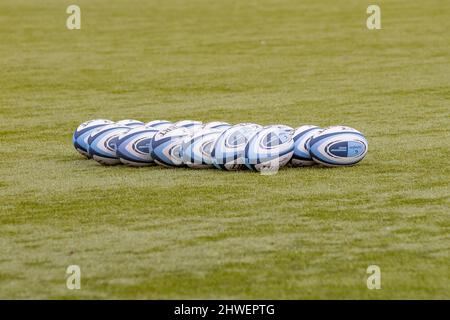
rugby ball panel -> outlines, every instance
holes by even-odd
[[[144,126],[132,129],[119,137],[117,141],[117,147],[116,152],[117,156],[122,163],[132,166],[146,166],[154,164],[153,160],[150,153],[150,149],[151,141],[155,135],[159,130],[155,128]]]
[[[219,129],[224,130],[230,128],[232,125],[226,122],[216,121],[212,121],[214,122],[209,122],[204,125],[203,128],[204,129]]]
[[[160,130],[167,128],[173,125],[173,123],[169,121],[165,120],[154,120],[145,124],[146,127],[151,127],[156,128]]]
[[[294,143],[293,139],[294,129],[290,127],[282,125],[273,125],[265,127],[256,133],[249,141],[245,148],[245,165],[250,169],[256,171],[260,171],[264,169],[277,170],[288,163],[292,156],[294,148]]]
[[[72,140],[74,146],[77,151],[84,156],[89,158],[88,149],[88,139],[90,134],[96,129],[114,123],[113,121],[105,119],[97,119],[93,120],[87,121],[79,125],[75,131],[73,135]]]
[[[151,149],[151,155],[155,162],[161,165],[169,167],[178,167],[183,165],[181,154],[181,149],[184,139],[188,136],[192,134],[190,130],[183,127],[171,126],[171,127],[161,130],[156,134],[152,140]]]
[[[133,128],[142,126],[145,124],[141,121],[132,119],[125,119],[117,122],[117,124],[127,126]]]
[[[242,123],[233,126],[222,133],[217,140],[211,153],[214,166],[222,170],[239,170],[245,168],[245,148],[248,142],[254,134],[255,134],[263,127],[259,125],[251,123]]]
[[[310,141],[312,137],[322,131],[323,129],[319,127],[312,125],[304,125],[299,127],[295,130],[294,137],[294,151],[291,162],[292,166],[310,166],[316,164],[312,158],[309,152],[309,147]]]
[[[265,161],[251,166],[251,170],[260,172],[261,171],[268,171],[275,172],[279,170],[280,168],[284,166],[291,160],[293,151],[284,155],[280,155],[279,157],[272,160]]]
[[[116,153],[116,143],[119,136],[124,133],[129,131],[130,127],[114,124],[116,125],[107,126],[101,129],[94,134],[89,137],[89,153],[93,159],[102,164],[109,165],[119,164],[120,161]]]
[[[202,129],[203,128],[203,124],[201,121],[189,120],[183,120],[175,123],[174,125],[178,127],[182,127],[190,130],[192,132],[190,133],[195,133],[197,131]]]
[[[182,145],[182,157],[184,164],[191,168],[209,168],[213,167],[212,158],[211,153],[213,148],[216,141],[223,131],[218,129],[202,129],[195,134],[186,138]]]

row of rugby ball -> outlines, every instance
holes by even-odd
[[[252,123],[242,123],[233,125],[223,122],[211,122],[204,124],[198,121],[186,120],[173,123],[165,120],[156,120],[145,124],[136,120],[122,120],[117,122],[101,119],[83,122],[73,133],[73,145],[83,155],[105,165],[125,164],[132,166],[147,166],[155,163],[169,167],[187,166],[193,168],[207,168],[214,167],[224,170],[237,170],[247,168],[257,171],[266,170],[275,170],[289,163],[293,166],[309,166],[317,163],[327,166],[343,166],[354,165],[363,159],[368,149],[368,144],[363,134],[353,128],[342,126],[323,128],[311,125],[300,126],[296,129],[283,125],[262,126]]]

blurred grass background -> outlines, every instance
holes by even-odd
[[[241,1],[172,0],[156,1],[55,1],[2,0],[0,4],[0,211],[0,298],[151,298],[384,299],[449,298],[450,209],[449,204],[450,3],[446,1],[377,1],[381,8],[382,30],[370,31],[366,27],[368,1],[303,1],[281,0]],[[105,167],[81,158],[71,146],[71,134],[80,122],[95,118],[133,118],[149,121],[154,119],[273,123],[330,125],[345,124],[363,131],[369,140],[369,154],[360,165],[350,168],[325,169],[321,168],[285,169],[273,177],[246,172],[230,173],[181,169]],[[72,263],[82,267],[82,290],[70,291],[65,286],[65,268]],[[74,2],[81,7],[82,30],[66,30],[66,7]],[[366,286],[366,267],[379,264],[382,274],[382,289],[370,291]]]

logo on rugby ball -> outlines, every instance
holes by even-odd
[[[337,126],[335,127],[330,127],[325,129],[311,139],[309,151],[314,161],[315,161],[326,166],[339,166],[354,165],[363,159],[367,153],[368,145],[367,141],[362,133],[350,127]]]

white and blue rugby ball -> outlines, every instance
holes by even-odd
[[[316,164],[316,163],[312,158],[309,151],[309,147],[310,141],[314,135],[318,134],[318,133],[324,129],[313,125],[305,125],[298,127],[295,131],[293,139],[294,139],[294,152],[290,163],[294,166],[310,166]]]
[[[326,166],[348,166],[356,164],[364,158],[368,150],[368,142],[362,133],[352,128],[344,126],[334,126],[325,129],[321,132],[313,137],[310,142],[309,149],[311,155],[314,161]]]
[[[145,126],[150,127],[156,128],[160,130],[163,129],[167,128],[172,125],[173,125],[173,123],[169,121],[165,120],[154,120],[145,124]]]
[[[178,167],[183,166],[181,151],[182,144],[185,139],[193,133],[190,130],[184,127],[180,127],[173,125],[168,128],[160,130],[158,133],[156,133],[152,140],[151,149],[151,155],[155,162],[163,166],[170,167]]]
[[[242,124],[237,124],[225,130],[218,138],[211,153],[213,161],[213,165],[219,169],[227,171],[245,169],[245,148],[249,140],[256,132],[262,128],[260,125],[251,123],[240,123]]]
[[[72,142],[76,150],[85,157],[89,158],[88,149],[88,140],[89,136],[94,130],[107,125],[115,123],[113,121],[104,119],[98,119],[94,120],[87,121],[79,125],[73,134]]]
[[[116,144],[116,155],[122,163],[132,166],[147,166],[155,164],[151,155],[151,148],[152,139],[159,130],[157,128],[146,126],[142,126],[140,127],[134,128],[118,137]]]
[[[188,137],[183,141],[182,148],[182,157],[184,164],[191,168],[201,169],[204,168],[210,168],[214,167],[213,162],[211,155],[212,150],[216,141],[221,134],[225,129],[217,129],[205,128]]]
[[[290,161],[294,151],[294,142],[293,137],[294,133],[294,129],[288,126],[282,125],[269,125],[260,130],[250,139],[245,148],[245,165],[250,169],[254,171],[278,171],[278,169],[284,166]]]
[[[116,153],[116,143],[119,136],[124,133],[128,132],[131,128],[127,126],[121,125],[116,123],[102,127],[92,132],[88,140],[88,150],[89,154],[93,159],[102,164],[107,165],[113,165],[121,163]]]
[[[132,128],[137,127],[143,126],[144,124],[144,123],[138,120],[130,119],[126,119],[122,120],[115,122],[120,125],[124,125]]]

